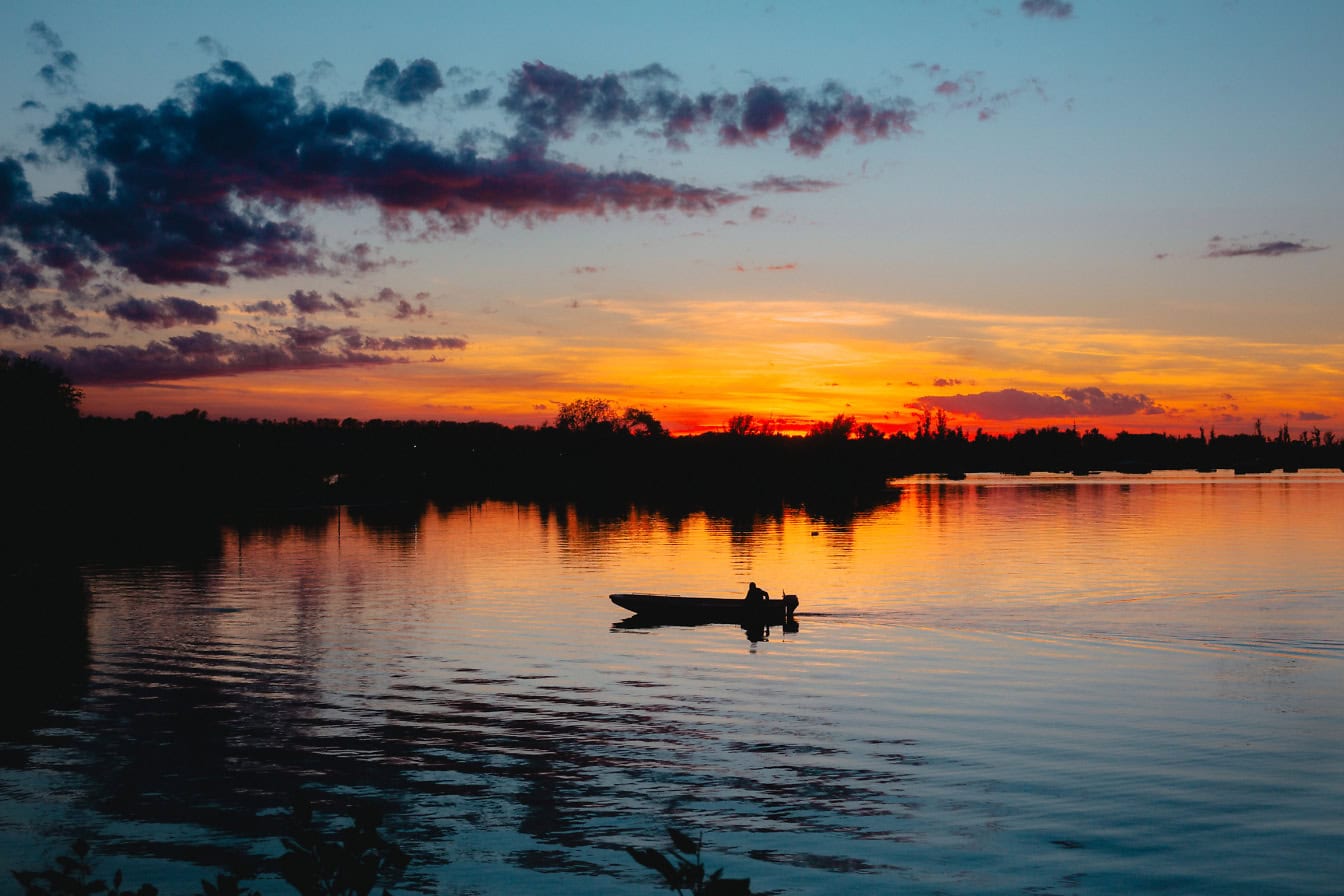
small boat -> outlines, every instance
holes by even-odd
[[[750,604],[742,598],[718,598],[646,593],[618,593],[610,595],[611,602],[644,618],[683,623],[706,622],[718,622],[742,624],[773,625],[782,624],[791,619],[799,603],[797,595],[785,594],[780,598]]]

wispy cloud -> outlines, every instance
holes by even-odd
[[[1210,241],[1204,257],[1213,259],[1255,256],[1262,257],[1276,257],[1322,251],[1328,247],[1313,244],[1307,241],[1292,239],[1280,239],[1264,240],[1257,243],[1243,242],[1228,242],[1219,236],[1214,236]]]
[[[222,60],[228,57],[229,53],[226,47],[216,39],[208,35],[200,35],[195,42],[196,46],[203,52],[217,59]]]
[[[746,266],[740,263],[734,266],[733,270],[740,273],[751,272],[770,272],[791,271],[796,270],[798,266],[796,262],[780,263],[766,265]]]
[[[758,192],[795,193],[818,192],[839,186],[839,182],[798,176],[771,176],[753,182],[748,186],[752,190]]]
[[[1022,0],[1019,8],[1025,15],[1033,17],[1042,17],[1058,19],[1066,19],[1073,16],[1073,3],[1062,0]]]
[[[74,78],[79,65],[78,55],[66,48],[60,36],[43,21],[32,22],[28,30],[30,45],[38,53],[50,60],[38,70],[38,76],[50,88],[58,93],[67,93],[73,91],[76,86]]]

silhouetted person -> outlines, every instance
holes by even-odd
[[[768,592],[758,587],[756,583],[751,581],[745,599],[749,605],[755,605],[769,600]]]

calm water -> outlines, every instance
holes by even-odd
[[[35,868],[82,833],[94,840],[100,868],[185,893],[199,878],[273,857],[290,791],[384,801],[391,835],[415,854],[405,888],[438,893],[653,893],[660,882],[624,855],[624,845],[664,845],[664,825],[704,833],[708,864],[777,893],[1340,893],[1344,879],[1344,473],[1307,470],[1296,475],[973,476],[962,482],[906,479],[899,500],[849,516],[813,516],[800,509],[733,519],[627,510],[592,517],[569,508],[490,503],[409,513],[333,510],[297,524],[222,533],[192,560],[89,567],[91,663],[80,697],[47,713],[0,767],[0,863]],[[800,630],[753,644],[734,626],[633,628],[605,596],[621,589],[739,595],[749,580],[801,596]]]

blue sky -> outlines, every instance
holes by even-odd
[[[42,138],[59,116],[89,124],[85,103],[116,110],[195,102],[188,81],[231,59],[262,85],[291,74],[295,102],[368,111],[447,158],[466,147],[499,170],[523,142],[547,165],[629,186],[634,176],[712,199],[698,208],[631,205],[482,204],[465,223],[424,205],[390,210],[385,198],[316,191],[287,206],[274,182],[243,197],[257,214],[303,227],[323,263],[240,266],[221,256],[183,280],[62,227],[89,269],[78,288],[49,270],[0,291],[0,349],[35,353],[68,367],[95,413],[173,412],[194,406],[241,416],[384,416],[542,422],[560,402],[590,394],[649,408],[678,429],[711,427],[738,411],[797,422],[844,412],[897,428],[927,406],[945,407],[968,426],[1004,430],[1051,421],[1136,430],[1248,429],[1255,418],[1299,428],[1344,426],[1344,263],[1344,119],[1339,115],[1344,4],[1236,2],[1074,3],[677,4],[315,4],[6,3],[0,28],[0,156],[13,158],[32,195],[0,235],[27,268],[50,246],[14,222],[54,212],[53,193],[87,194],[85,168],[107,171],[114,200],[127,174],[110,159]],[[592,107],[542,138],[503,102],[536,64],[586,85],[609,74],[632,96],[650,82],[634,74],[656,64],[668,91],[746,101],[754,87],[792,98],[788,123],[730,140],[720,114],[670,142],[663,118],[602,122]],[[808,104],[844,94],[901,126],[843,132],[805,153],[789,142]],[[443,86],[397,97],[371,87],[370,73],[386,58],[399,75],[425,59]]]

